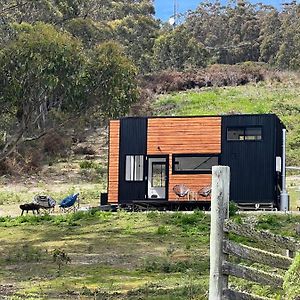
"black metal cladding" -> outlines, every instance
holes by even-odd
[[[145,197],[146,185],[146,181],[125,181],[125,160],[126,155],[142,155],[146,156],[147,140],[147,118],[125,118],[120,120],[120,141],[119,164],[119,203],[129,203],[135,200],[143,200]],[[145,160],[144,162],[144,169],[145,167]]]
[[[230,199],[238,203],[272,203],[277,204],[277,199],[276,191],[277,179],[275,167],[276,165],[276,151],[276,140],[280,139],[279,135],[276,131],[278,130],[276,125],[278,118],[274,115],[232,115],[232,116],[222,116],[222,146],[221,163],[230,167],[231,173]],[[227,141],[227,127],[247,127],[261,126],[262,130],[262,141],[256,141],[246,140],[238,141]]]
[[[279,118],[276,117],[276,121],[275,119],[276,124],[275,149],[275,156],[281,157],[282,159],[282,153],[283,151],[282,146],[283,140],[283,135],[282,131],[285,127],[282,123]],[[279,208],[280,203],[280,199],[279,198],[282,187],[282,172],[278,173],[279,172],[276,172],[275,185],[275,191],[277,195],[277,202],[276,204]]]

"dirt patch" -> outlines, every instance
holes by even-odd
[[[11,296],[17,291],[17,287],[13,284],[0,284],[0,298],[1,300],[4,299],[8,299],[7,297]]]

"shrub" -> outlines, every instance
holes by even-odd
[[[57,275],[60,276],[61,274],[63,264],[64,265],[66,265],[71,262],[71,259],[65,251],[60,249],[55,249],[53,252],[53,262],[55,262],[57,266]]]
[[[229,216],[231,217],[235,216],[238,210],[238,207],[236,203],[232,201],[230,201],[229,204]]]
[[[96,166],[95,162],[86,160],[82,161],[79,164],[80,168],[83,169],[91,169],[96,168]]]
[[[162,235],[164,235],[168,233],[168,229],[164,226],[162,225],[158,227],[157,230],[157,234]]]
[[[67,154],[67,150],[70,146],[71,142],[70,143],[70,139],[66,138],[66,136],[62,136],[61,134],[55,132],[51,132],[46,135],[43,140],[43,146],[44,152],[51,156],[63,156]]]
[[[91,147],[87,146],[79,146],[74,149],[74,154],[81,155],[95,155],[96,152]]]

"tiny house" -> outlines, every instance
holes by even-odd
[[[158,206],[190,205],[194,207],[210,203],[210,196],[200,192],[211,185],[211,171],[213,165],[228,165],[231,169],[230,199],[241,205],[254,205],[267,204],[278,208],[281,185],[282,143],[282,132],[285,127],[275,114],[261,114],[259,115],[236,115],[181,117],[129,117],[110,121],[109,132],[108,192],[108,203],[124,205],[140,204]]]

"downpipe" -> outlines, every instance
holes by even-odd
[[[282,131],[283,135],[282,140],[282,188],[280,196],[280,210],[283,211],[288,211],[290,210],[289,195],[286,188],[286,130],[285,127]]]

